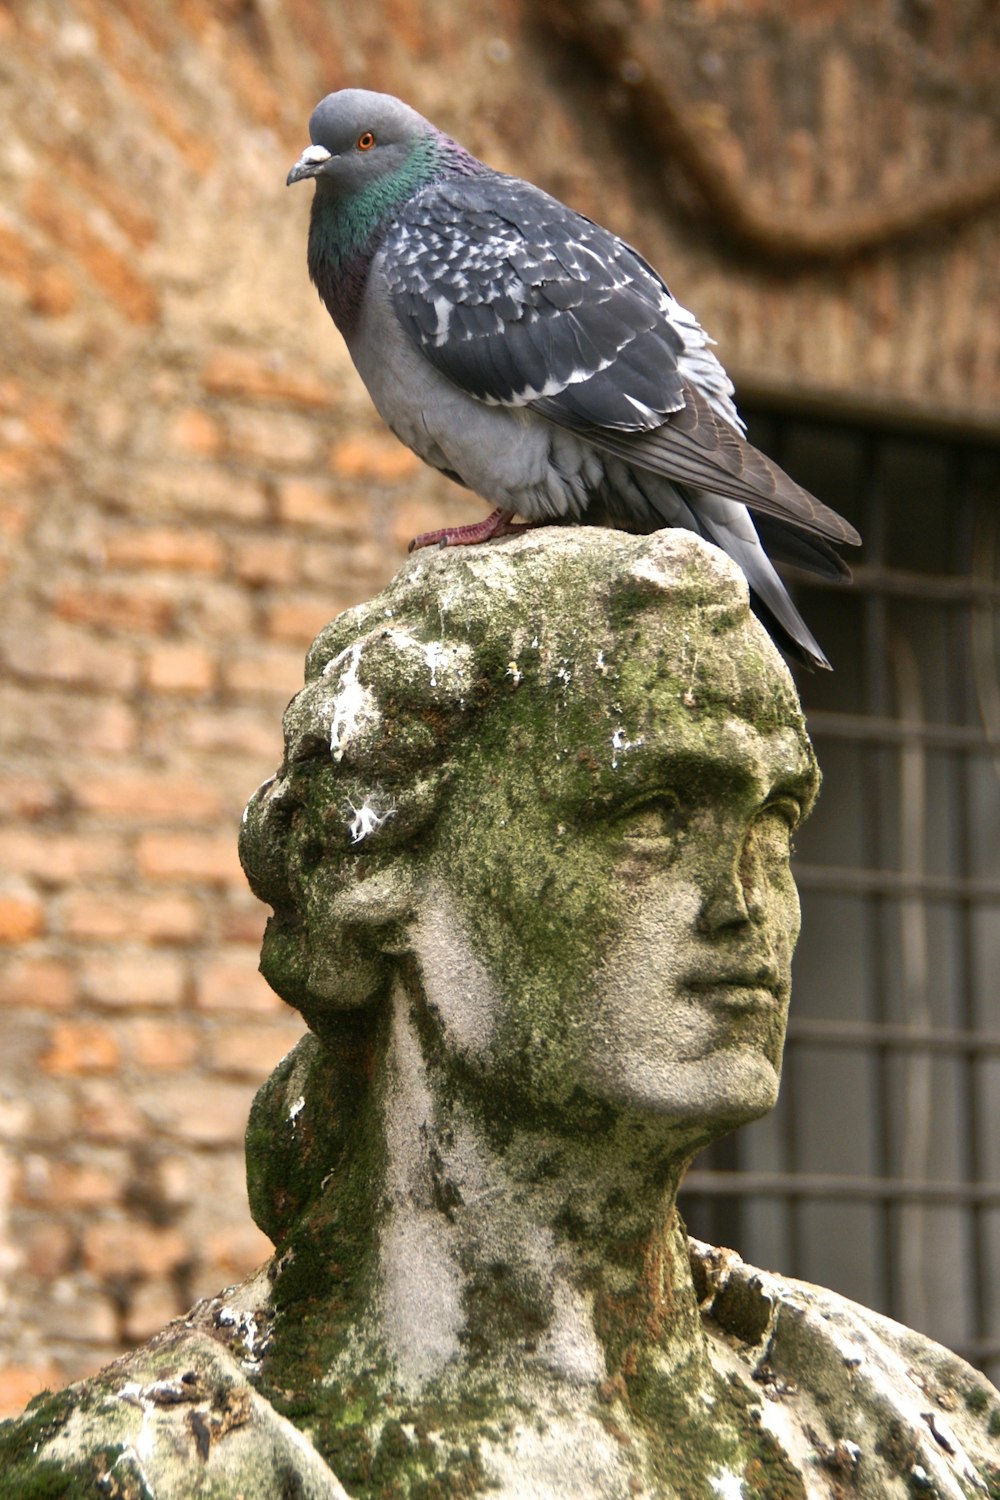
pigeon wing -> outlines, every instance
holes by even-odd
[[[844,544],[860,545],[860,535],[846,520],[792,480],[779,466],[748,442],[717,411],[714,404],[693,385],[684,384],[682,407],[655,429],[641,433],[613,432],[551,409],[545,400],[536,403],[538,409],[552,420],[571,427],[595,445],[638,468],[653,471],[679,483],[720,494],[744,503],[752,510],[820,538]]]
[[[653,429],[682,405],[684,335],[668,316],[673,300],[660,279],[621,240],[524,181],[493,174],[449,179],[417,194],[403,209],[389,233],[382,261],[396,315],[428,360],[459,387],[486,403],[528,407],[545,400],[558,422],[561,399],[573,393],[565,418],[625,432]]]
[[[682,484],[724,495],[813,536],[856,544],[860,538],[850,525],[807,492],[742,437],[742,424],[732,402],[732,387],[703,330],[641,256],[613,234],[522,180],[491,173],[447,179],[418,193],[405,205],[387,236],[383,266],[395,313],[426,358],[456,385],[484,403],[528,407],[637,468],[650,470]]]

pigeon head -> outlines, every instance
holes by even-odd
[[[326,96],[313,111],[309,125],[311,143],[288,174],[287,185],[313,178],[319,191],[337,198],[348,198],[388,178],[420,180],[435,164],[447,140],[433,125],[408,106],[392,96],[360,89],[346,89]]]
[[[393,215],[424,187],[453,173],[464,175],[486,171],[482,164],[411,108],[392,96],[359,89],[348,89],[328,95],[317,105],[310,120],[311,143],[287,176],[287,185],[310,179],[315,183],[309,234],[308,259],[310,276],[332,316],[346,338],[355,326],[371,261]]]

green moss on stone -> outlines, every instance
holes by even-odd
[[[39,1450],[54,1437],[65,1424],[74,1410],[85,1403],[82,1391],[73,1388],[56,1394],[42,1392],[31,1401],[21,1417],[0,1423],[0,1500],[94,1500],[96,1472],[93,1467],[67,1469],[60,1464],[37,1458]]]
[[[977,1386],[967,1390],[964,1395],[965,1404],[968,1410],[976,1414],[985,1413],[989,1405],[990,1399],[987,1391],[983,1388]]]

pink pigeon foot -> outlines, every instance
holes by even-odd
[[[512,521],[513,511],[498,508],[481,522],[419,534],[409,544],[409,552],[429,546],[445,547],[477,544],[493,538],[517,533],[530,529],[539,523],[516,523]]]

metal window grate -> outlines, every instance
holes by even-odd
[[[854,521],[866,540],[849,591],[800,578],[795,595],[837,670],[798,679],[826,783],[818,808],[800,836],[795,868],[804,907],[781,1101],[774,1114],[705,1153],[687,1180],[681,1204],[693,1233],[738,1248],[748,1260],[829,1286],[933,1336],[997,1378],[1000,1374],[1000,966],[1000,446],[761,412],[751,413],[751,435],[803,483]]]

